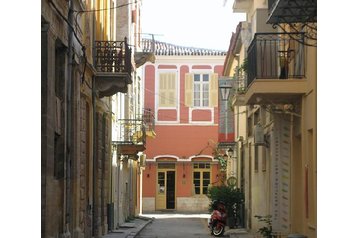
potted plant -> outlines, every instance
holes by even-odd
[[[268,238],[273,238],[272,223],[271,215],[262,216],[260,215],[255,215],[255,218],[257,218],[259,222],[264,222],[266,225],[260,228],[259,228],[257,232],[261,234],[263,237]]]

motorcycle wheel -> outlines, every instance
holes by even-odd
[[[224,226],[220,225],[218,226],[213,226],[212,230],[212,234],[215,236],[222,236],[224,232]]]

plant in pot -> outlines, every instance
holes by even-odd
[[[266,224],[260,228],[259,228],[257,232],[261,234],[263,237],[268,238],[273,238],[272,223],[272,216],[270,215],[263,216],[259,215],[255,215],[255,218],[257,218],[259,222],[262,222]]]
[[[234,77],[238,79],[238,86],[236,89],[238,94],[245,94],[246,90],[247,83],[246,82],[246,78],[248,70],[248,60],[249,59],[245,58],[242,64],[236,67],[236,68],[235,72]]]
[[[239,204],[242,200],[243,202],[244,195],[239,188],[232,186],[228,186],[225,185],[221,186],[214,186],[209,188],[207,196],[209,197],[210,201],[209,208],[209,212],[213,212],[213,202],[216,201],[222,201],[225,205],[227,213],[227,224],[230,228],[234,228],[236,225],[238,217],[239,211]]]

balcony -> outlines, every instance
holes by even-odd
[[[146,149],[146,137],[154,134],[155,136],[154,129],[154,117],[151,111],[145,110],[143,115],[138,118],[140,119],[119,119],[114,126],[116,129],[116,140],[112,141],[113,145],[117,145],[118,150],[118,154],[127,155],[136,155],[137,153]]]
[[[117,92],[126,93],[128,89],[127,85],[132,83],[131,77],[132,67],[131,59],[132,55],[131,50],[128,45],[125,37],[125,41],[95,41],[95,68],[97,72],[96,77],[96,87],[99,93],[99,97],[111,96],[117,93]]]
[[[305,65],[305,46],[297,41],[303,38],[303,33],[256,33],[248,49],[247,86],[245,94],[245,104],[257,104],[257,98],[265,98],[271,102],[280,103],[293,100],[306,92]]]
[[[240,13],[247,13],[250,9],[252,7],[253,1],[254,0],[235,0],[233,4],[233,12]]]
[[[317,0],[268,0],[269,17],[268,18],[267,23],[271,24],[290,23],[302,23],[317,22]]]

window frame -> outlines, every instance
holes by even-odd
[[[209,187],[209,186],[211,183],[211,177],[212,173],[211,171],[212,167],[210,162],[202,162],[200,163],[193,163],[193,179],[194,195],[198,195],[198,196],[202,195],[206,195],[208,193],[204,193],[204,188],[206,187],[207,192]],[[199,177],[200,183],[199,190],[200,188],[200,193],[196,193],[196,189],[197,187],[195,183],[194,184],[195,177],[194,175],[196,172],[200,174],[200,179]],[[204,173],[209,173],[209,182],[207,186],[204,186]],[[201,168],[199,167],[204,166]]]
[[[193,108],[208,108],[210,105],[210,75],[213,73],[207,72],[194,72],[193,75]],[[199,95],[199,105],[196,105],[197,98],[195,97],[196,91],[197,93],[195,85],[199,85],[199,91],[198,89]],[[205,99],[204,96],[204,86],[207,86],[207,96]],[[199,75],[199,81],[195,81],[195,76],[198,75]],[[204,81],[204,75],[207,75],[207,81]],[[204,101],[206,98],[207,104],[208,105],[204,105]]]

